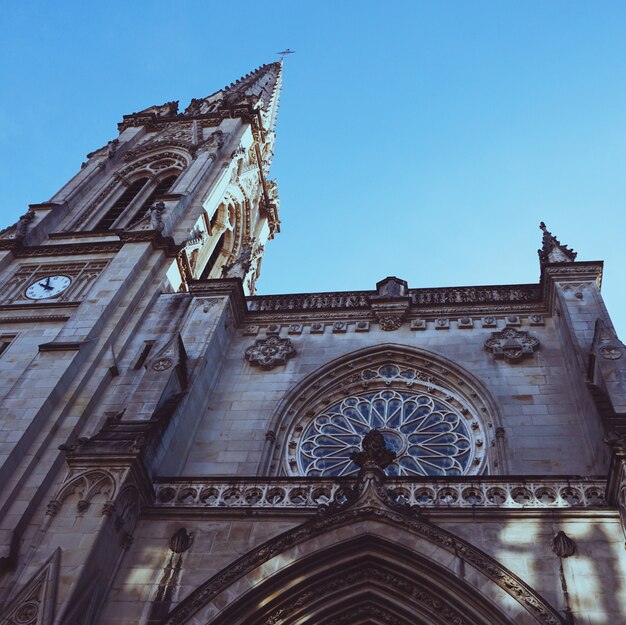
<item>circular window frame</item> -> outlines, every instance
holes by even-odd
[[[298,462],[298,443],[306,424],[327,408],[347,397],[385,388],[396,390],[432,388],[442,400],[449,396],[458,410],[468,410],[478,425],[481,459],[466,475],[494,475],[506,473],[506,455],[501,418],[496,403],[481,382],[466,370],[437,354],[408,346],[387,344],[366,348],[340,357],[311,373],[291,390],[278,404],[267,437],[266,453],[258,469],[262,474],[304,477]],[[420,378],[409,384],[404,380],[364,380],[362,374],[369,369],[374,369],[386,365],[415,369]]]
[[[353,463],[344,467],[350,470],[334,473],[329,470],[316,473],[315,462],[305,466],[304,458],[308,455],[302,445],[310,442],[312,436],[323,436],[318,426],[318,434],[311,434],[315,422],[336,416],[345,416],[345,410],[339,410],[348,399],[371,404],[386,391],[402,397],[403,406],[414,398],[428,397],[432,402],[437,402],[448,411],[454,414],[461,423],[459,428],[470,443],[468,458],[460,473],[423,473],[410,471],[395,461],[385,469],[386,474],[401,477],[455,477],[484,474],[486,466],[485,441],[487,435],[482,421],[473,413],[472,409],[462,397],[437,385],[422,381],[417,382],[403,388],[395,384],[388,385],[384,379],[377,379],[373,385],[363,392],[347,395],[312,417],[305,419],[306,423],[302,428],[295,427],[290,441],[291,447],[296,443],[296,465],[290,464],[287,474],[309,477],[332,477],[355,476],[359,468]],[[398,456],[402,459],[416,457],[409,453],[409,449],[414,446],[422,447],[422,445],[411,445],[409,435],[401,433],[398,428],[378,427],[383,434],[392,433],[399,437],[406,448]],[[365,430],[353,451],[359,451]],[[386,367],[401,367],[397,365],[382,365],[379,369]],[[346,450],[354,446],[346,445]],[[346,458],[345,454],[337,457]],[[420,464],[419,459],[415,464]]]

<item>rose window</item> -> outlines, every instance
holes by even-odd
[[[387,447],[396,452],[396,460],[384,470],[388,475],[411,476],[454,476],[476,473],[482,463],[478,450],[482,443],[479,423],[449,395],[433,392],[432,388],[422,390],[409,387],[405,390],[384,389],[350,396],[326,408],[304,427],[299,438],[297,458],[301,474],[309,476],[345,476],[357,473],[359,468],[351,459],[352,453],[360,451],[363,437],[372,429],[377,429],[383,434]]]

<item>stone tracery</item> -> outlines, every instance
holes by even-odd
[[[386,470],[389,475],[422,476],[478,475],[502,470],[502,441],[495,438],[498,412],[488,394],[470,374],[438,356],[420,350],[392,345],[371,348],[343,357],[308,377],[282,401],[272,430],[278,433],[274,451],[274,468],[289,475],[334,476],[355,474],[359,468],[350,460],[350,455],[359,449],[364,436],[370,429],[380,429],[388,446],[399,456]]]
[[[322,476],[333,475],[349,475],[357,472],[358,468],[352,457],[370,428],[380,428],[387,445],[397,456],[386,470],[391,475],[461,475],[470,472],[474,460],[481,461],[476,453],[477,445],[467,418],[445,401],[426,392],[400,392],[392,390],[385,390],[374,393],[368,393],[347,398],[317,416],[304,431],[299,448],[299,461],[302,472],[306,475]]]

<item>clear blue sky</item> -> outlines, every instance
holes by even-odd
[[[2,221],[8,225],[32,203],[46,201],[79,167],[86,153],[114,138],[121,115],[161,102],[205,96],[274,57],[274,52],[289,46],[298,52],[286,60],[273,175],[278,179],[284,231],[267,247],[259,289],[263,293],[373,288],[376,281],[391,273],[408,280],[411,287],[530,282],[538,280],[539,221],[544,220],[556,235],[579,252],[579,260],[606,260],[603,294],[623,339],[626,335],[626,290],[623,286],[626,189],[626,2],[466,2],[271,1],[259,2],[5,2],[1,14],[0,63],[3,77],[0,118]]]

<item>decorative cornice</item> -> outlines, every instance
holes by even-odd
[[[541,303],[541,289],[539,284],[463,287],[424,289],[408,289],[409,310],[417,311],[426,308],[439,307],[438,311],[443,310],[442,306],[446,306],[445,310],[466,314],[466,308],[479,306],[483,309],[504,305],[511,306],[533,304],[535,308]],[[260,296],[248,297],[248,308],[251,313],[289,313],[340,310],[370,310],[378,297],[376,291],[348,291]]]
[[[15,256],[19,258],[50,256],[68,256],[90,254],[112,254],[118,252],[122,247],[124,243],[111,241],[113,242],[88,242],[34,246],[17,246],[14,251]]]
[[[75,301],[73,302],[42,302],[16,303],[0,305],[0,311],[31,310],[47,310],[60,308],[65,309],[77,308],[80,304],[80,302]]]
[[[241,324],[244,318],[246,311],[246,300],[243,288],[243,281],[239,278],[224,278],[222,279],[190,280],[188,286],[189,292],[195,297],[201,298],[207,296],[224,295],[228,297],[231,303],[236,322],[237,324]]]
[[[122,243],[150,242],[155,249],[159,249],[164,251],[168,257],[176,257],[184,246],[176,244],[172,237],[163,237],[158,230],[147,230],[143,231],[117,231]]]
[[[555,304],[555,286],[557,283],[578,282],[594,282],[600,290],[601,288],[604,264],[603,261],[583,261],[579,262],[549,263],[541,266],[541,278],[540,282],[542,291],[542,298],[548,311],[552,312]]]
[[[24,316],[0,317],[0,323],[29,323],[52,322],[64,322],[70,319],[70,315],[34,315],[32,316]]]
[[[487,511],[504,510],[523,512],[536,511],[595,510],[608,508],[605,493],[606,479],[563,476],[548,478],[541,476],[465,476],[438,478],[387,478],[385,484],[391,497],[396,501],[419,507],[424,511],[451,510]],[[219,513],[238,511],[242,514],[265,511],[310,513],[321,505],[328,505],[344,499],[347,492],[353,491],[357,483],[356,478],[309,478],[303,477],[283,478],[241,478],[223,481],[181,477],[177,478],[159,478],[154,485],[156,496],[154,511],[172,509],[179,513],[186,509]]]

